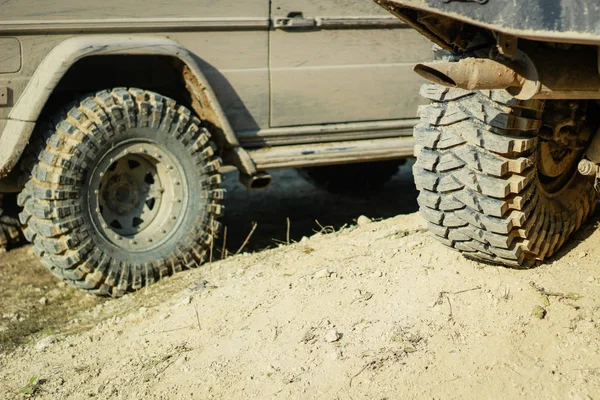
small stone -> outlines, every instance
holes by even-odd
[[[383,275],[382,271],[375,271],[373,274],[374,277],[382,277]]]
[[[48,299],[46,297],[42,297],[37,301],[42,305],[47,305],[48,303]]]
[[[331,343],[336,342],[341,339],[341,334],[339,333],[335,330],[330,330],[326,333],[325,337],[325,341]]]
[[[357,225],[359,226],[363,226],[368,224],[372,222],[373,221],[369,218],[363,215],[362,215],[357,218]]]
[[[540,306],[536,306],[533,310],[531,315],[539,319],[544,319],[547,313],[546,309]]]
[[[101,394],[103,390],[104,390],[106,385],[105,384],[101,384],[101,386],[100,384],[96,390],[96,394]]]
[[[587,256],[587,252],[583,251],[581,252],[579,252],[578,255],[579,258],[585,258]]]
[[[316,336],[315,335],[312,330],[313,329],[308,329],[310,330],[306,331],[301,340],[301,342],[306,343],[308,343],[314,340]]]
[[[180,300],[180,302],[176,305],[179,306],[183,306],[187,305],[191,303],[193,298],[191,297],[193,296],[187,296]]]
[[[596,279],[592,276],[589,276],[587,279],[588,282],[593,283],[595,280]]]
[[[543,294],[541,296],[541,300],[545,307],[550,306],[550,301],[548,296]]]
[[[48,336],[38,341],[35,346],[36,350],[41,351],[42,351],[49,347],[49,346],[57,341],[56,337],[52,336]]]
[[[315,273],[314,277],[318,279],[324,278],[328,278],[331,276],[332,272],[326,269],[323,269]]]

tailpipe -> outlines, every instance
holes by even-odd
[[[260,190],[268,188],[272,182],[272,176],[265,172],[259,172],[253,175],[248,175],[241,172],[239,176],[240,183],[244,185],[247,188],[251,190]]]
[[[417,64],[413,70],[422,77],[431,82],[447,87],[474,90],[506,89],[516,97],[525,99],[530,98],[539,91],[539,84],[536,79],[527,79],[522,75],[531,75],[530,68],[509,65],[491,59],[465,58],[455,62],[445,61],[439,61]],[[526,74],[521,74],[521,70],[526,71]]]
[[[424,78],[434,83],[449,87],[455,87],[470,90],[501,89],[506,89],[510,87],[521,87],[524,79],[513,69],[499,62],[489,59],[465,58],[456,62],[440,61],[418,64],[414,67],[414,71]]]

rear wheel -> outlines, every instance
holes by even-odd
[[[334,193],[348,193],[379,188],[391,179],[398,171],[400,165],[404,164],[405,160],[392,160],[386,161],[348,164],[302,168],[298,170],[302,177],[316,186]]]
[[[595,114],[587,109],[587,103],[531,100],[519,102],[503,91],[489,91],[475,92],[448,88],[427,84],[421,90],[422,95],[432,101],[430,105],[421,107],[421,123],[414,129],[418,155],[414,170],[415,180],[420,193],[418,200],[422,215],[429,221],[429,228],[441,242],[470,257],[509,266],[530,267],[555,253],[593,211],[596,201],[593,178],[582,176],[577,171],[577,165],[595,128],[587,116]]]
[[[35,252],[54,274],[76,287],[95,293],[116,296],[138,289],[174,272],[201,264],[219,228],[217,218],[222,212],[221,201],[224,191],[220,189],[219,158],[215,156],[209,133],[188,109],[161,95],[138,89],[113,89],[86,97],[38,132],[39,143],[30,163],[30,177],[18,199],[24,209],[20,216],[26,238],[33,242]]]

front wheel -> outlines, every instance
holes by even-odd
[[[83,99],[66,112],[60,114],[37,134],[40,141],[29,166],[30,177],[18,199],[23,210],[20,216],[26,238],[34,244],[34,251],[53,273],[73,286],[98,294],[117,296],[138,289],[174,272],[201,264],[219,228],[217,218],[222,212],[221,200],[224,192],[220,187],[219,158],[215,156],[209,133],[189,110],[170,99],[155,93],[138,89],[114,89],[97,93]]]
[[[594,209],[596,201],[593,178],[580,175],[577,171],[577,163],[581,158],[591,135],[598,128],[596,104],[573,101],[518,101],[503,91],[468,91],[427,84],[421,90],[422,95],[432,101],[430,105],[421,107],[421,122],[414,131],[418,149],[417,161],[413,169],[416,183],[420,192],[418,200],[422,215],[429,221],[429,228],[441,242],[472,258],[515,267],[530,267],[554,254],[581,225]]]

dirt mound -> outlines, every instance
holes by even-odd
[[[139,293],[96,305],[81,314],[102,312],[113,316],[83,333],[67,336],[46,336],[31,345],[20,348],[0,358],[0,398],[11,398],[34,392],[38,398],[258,398],[505,398],[586,399],[600,392],[599,322],[600,281],[594,252],[600,240],[592,225],[582,231],[559,258],[536,269],[520,271],[494,267],[466,260],[431,239],[417,214],[375,222],[360,219],[361,225],[328,235],[317,235],[277,249],[229,258],[180,275]],[[154,305],[140,305],[152,297]]]

